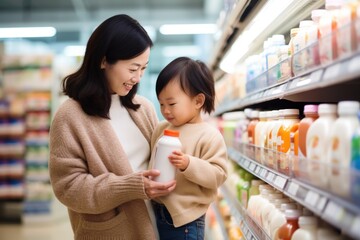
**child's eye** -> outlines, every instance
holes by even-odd
[[[177,103],[171,103],[168,105],[172,106],[176,104]]]
[[[137,68],[136,70],[132,69],[130,69],[131,74],[132,73],[137,71]]]

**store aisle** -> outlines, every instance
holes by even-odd
[[[51,223],[39,224],[0,224],[0,239],[3,240],[72,240],[73,236],[70,223],[67,217],[63,219]]]

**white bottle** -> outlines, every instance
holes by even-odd
[[[276,234],[278,229],[284,224],[286,223],[285,210],[287,210],[294,209],[292,210],[298,209],[298,207],[296,203],[283,203],[282,205],[281,203],[280,209],[272,215],[270,221],[269,220],[269,225],[270,235],[271,239],[275,239]]]
[[[273,194],[269,194],[268,201],[268,202],[263,205],[261,212],[261,221],[262,227],[266,232],[270,232],[268,231],[267,230],[269,229],[268,222],[270,212],[275,208],[274,201],[275,203],[275,199],[281,199],[283,198],[283,194],[281,193],[275,193]]]
[[[328,183],[328,179],[326,175],[326,161],[327,151],[330,141],[329,139],[330,135],[330,130],[337,117],[336,112],[338,107],[334,104],[319,104],[318,110],[319,118],[313,122],[313,123],[309,128],[306,138],[307,160],[307,171],[309,175],[310,180],[314,185],[322,187],[327,187]],[[302,170],[306,171],[305,169]]]
[[[359,111],[360,107],[359,102],[355,101],[342,101],[338,103],[338,112],[339,118],[336,120],[331,129],[330,138],[330,142],[328,152],[328,161],[330,165],[329,178],[330,186],[332,191],[340,195],[344,196],[348,196],[350,193],[350,181],[351,181],[349,172],[351,160],[351,143],[352,137],[356,130],[359,126],[359,121],[357,115]]]
[[[182,145],[179,139],[179,132],[177,131],[165,129],[164,134],[157,142],[154,157],[154,164],[153,169],[156,169],[160,171],[160,175],[153,179],[158,182],[167,182],[175,179],[176,172],[176,168],[171,163],[168,158],[171,153],[176,150],[181,150]]]
[[[317,238],[318,221],[316,217],[310,216],[300,216],[298,221],[299,227],[294,233],[291,238],[291,240],[316,240]]]

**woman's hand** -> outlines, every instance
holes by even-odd
[[[144,183],[145,191],[148,197],[151,199],[158,197],[167,195],[168,194],[175,189],[176,185],[176,181],[174,180],[164,183],[158,182],[151,180],[153,178],[159,175],[160,175],[160,171],[153,169],[149,170],[142,171],[143,175],[143,179]]]

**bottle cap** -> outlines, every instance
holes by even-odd
[[[312,10],[311,13],[311,18],[313,21],[318,23],[322,15],[323,16],[326,12],[328,10],[322,9],[314,9],[316,10]]]
[[[169,136],[175,137],[179,137],[179,133],[180,135],[179,131],[166,129],[164,131],[164,135]]]
[[[318,219],[316,217],[312,216],[300,216],[299,219],[299,223],[300,227],[302,225],[317,225],[318,223]]]
[[[318,111],[318,105],[305,105],[304,108],[304,114],[307,113],[317,113]]]
[[[288,116],[295,115],[299,115],[299,110],[297,109],[283,109],[282,114],[282,116]]]
[[[291,203],[282,203],[280,207],[280,209],[282,212],[286,212],[284,211],[290,209],[294,209],[296,210],[298,208],[296,204],[297,203],[293,203],[289,202]]]
[[[318,111],[319,115],[324,114],[336,114],[337,112],[337,105],[335,104],[320,104],[318,107]]]
[[[254,179],[252,180],[251,181],[251,186],[259,186],[264,183],[262,180],[258,179]]]
[[[304,21],[300,21],[299,26],[299,28],[305,28],[313,25],[314,23],[314,21],[310,20],[302,20]]]
[[[360,106],[359,102],[355,101],[340,101],[338,104],[338,114],[341,115],[357,115],[357,114],[359,111]]]
[[[295,35],[299,32],[299,28],[292,28],[290,31],[290,33],[291,37],[297,36]]]
[[[225,120],[232,121],[234,120],[245,119],[246,117],[244,112],[242,111],[237,111],[233,112],[229,112],[225,113],[222,115],[224,121]]]
[[[259,118],[259,111],[257,110],[252,110],[250,114],[250,118],[252,119],[257,118]]]
[[[296,209],[286,209],[284,213],[286,218],[288,219],[292,219],[299,218],[301,215],[301,211]]]
[[[325,5],[325,9],[328,10],[337,9],[341,8],[342,4],[343,4],[342,1],[344,0],[326,0]]]

